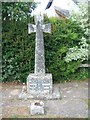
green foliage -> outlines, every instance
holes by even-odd
[[[34,63],[30,62],[34,60],[34,45],[35,39],[34,35],[29,36],[27,32],[27,27],[28,23],[32,21],[34,19],[30,17],[30,14],[35,7],[36,7],[36,3],[32,2],[24,2],[26,3],[20,2],[22,3],[14,2],[9,3],[7,2],[3,2],[2,5],[2,29],[2,44],[3,62],[2,66],[3,68],[3,72],[2,70],[3,75],[2,80],[5,81],[13,81],[15,80],[24,82],[26,81],[26,77],[29,73],[29,71],[33,71],[33,67],[35,66],[32,64]],[[31,42],[29,45],[28,42],[31,41]],[[29,52],[30,50],[30,54]],[[32,52],[33,54],[31,54]]]
[[[86,61],[87,60],[88,62],[89,57],[88,59],[89,48],[90,50],[89,46],[90,42],[89,37],[89,30],[88,25],[89,27],[88,12],[88,4],[84,4],[80,3],[78,4],[79,8],[79,11],[80,9],[79,13],[72,13],[72,15],[70,16],[72,20],[72,21],[77,22],[78,22],[79,25],[84,31],[82,38],[81,37],[79,44],[74,47],[69,48],[69,49],[65,58],[65,61],[68,62],[72,61],[73,60],[77,60]]]
[[[69,48],[69,51],[68,51],[66,56],[65,59],[66,62],[69,62],[73,60],[79,60],[83,61],[88,60],[88,54],[89,50],[88,52],[89,45],[86,41],[86,39],[84,38],[82,38],[79,44],[81,46],[76,46],[72,48]]]
[[[37,5],[37,3],[33,2],[3,2],[2,5],[2,20],[6,20],[4,21],[10,20],[8,21],[12,20],[19,21],[24,20],[22,21],[27,20],[27,17],[29,17],[31,13],[35,8]]]
[[[65,62],[65,61],[64,57],[65,59],[68,49],[68,48],[76,46],[80,41],[80,40],[82,37],[84,32],[80,26],[79,28],[79,25],[77,23],[70,20],[62,20],[54,18],[52,18],[48,20],[52,23],[52,31],[51,35],[46,35],[45,38],[45,46],[46,62],[46,69],[47,67],[46,71],[49,72],[53,73],[53,76],[54,80],[58,80],[56,81],[63,80],[68,80],[73,78],[73,79],[78,78],[78,76],[74,78],[73,77],[75,73],[76,75],[76,72],[78,68],[81,63],[81,60],[74,61],[68,62],[70,63]],[[79,75],[78,72],[77,74]]]
[[[35,37],[34,37],[35,35],[33,34],[29,36],[27,32],[27,24],[29,23],[22,23],[24,22],[18,23],[20,22],[15,22],[11,21],[13,22],[4,22],[3,25],[2,45],[3,61],[2,59],[3,63],[3,76],[4,80],[2,81],[9,81],[16,80],[24,82],[26,81],[26,76],[30,73],[28,72],[33,72],[34,62],[33,63],[34,59],[34,49],[35,41]]]
[[[3,62],[3,72],[2,70],[3,76],[3,81],[17,81],[26,82],[26,79],[29,73],[33,73],[34,71],[34,59],[35,39],[35,34],[32,34],[28,35],[28,32],[27,27],[28,23],[34,23],[33,18],[30,17],[23,21],[19,21],[11,20],[12,21],[4,20],[2,26],[3,26],[2,33],[2,40]],[[78,70],[78,65],[79,66],[81,62],[80,60],[74,61],[73,60],[68,63],[65,61],[65,57],[68,50],[68,48],[76,46],[80,41],[80,40],[82,37],[84,32],[81,27],[77,23],[72,21],[73,20],[62,20],[53,18],[47,19],[49,18],[45,17],[45,21],[46,23],[50,22],[52,25],[52,29],[51,27],[52,32],[53,33],[49,34],[44,33],[45,46],[45,50],[46,72],[48,73],[52,73],[53,75],[53,79],[56,81],[68,80],[72,79],[79,78],[81,71]],[[86,78],[87,74],[86,75],[85,70],[80,78]]]

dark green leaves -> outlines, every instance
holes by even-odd
[[[3,20],[2,39],[2,47],[3,59],[2,57],[3,65],[3,72],[2,70],[3,76],[3,81],[17,81],[26,82],[26,79],[29,73],[33,73],[34,71],[34,61],[35,51],[34,53],[35,47],[35,34],[28,34],[28,31],[27,26],[29,22],[32,23],[33,23],[33,18],[30,17],[29,19],[18,21],[13,20],[9,21],[7,18],[4,22]],[[45,17],[45,22],[48,23],[50,22],[52,25],[52,30],[51,28],[52,33],[50,34],[45,34],[44,32],[45,51],[45,56],[46,72],[48,73],[52,73],[53,77],[53,78],[55,81],[59,81],[73,79],[82,78],[86,76],[85,71],[83,71],[83,76],[82,73],[78,68],[78,67],[81,62],[82,61],[72,61],[68,63],[65,62],[65,59],[64,59],[69,48],[76,46],[79,42],[81,37],[82,37],[84,32],[78,24],[70,20],[62,20],[53,18],[47,19],[49,18]],[[19,9],[23,9],[23,4],[21,7],[21,4]],[[16,11],[18,9],[17,7]],[[26,7],[25,10],[26,12]]]
[[[9,2],[3,2],[2,5],[2,18],[3,20],[7,20],[11,21],[12,20],[19,21],[23,20],[23,21],[27,20],[28,17],[30,17],[30,15],[33,9],[34,10],[36,6],[36,3],[32,2],[28,3],[30,2],[13,2],[7,3]]]

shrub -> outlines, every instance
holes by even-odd
[[[75,74],[79,74],[77,73],[76,73],[78,68],[81,63],[81,60],[79,59],[76,61],[72,60],[72,61],[67,63],[65,60],[66,55],[68,51],[68,47],[69,48],[77,46],[80,41],[80,40],[82,37],[84,32],[80,26],[79,28],[79,24],[69,19],[70,20],[62,20],[54,18],[52,18],[49,20],[52,24],[52,32],[50,36],[48,35],[46,35],[45,40],[45,45],[46,51],[45,49],[46,55],[46,69],[47,67],[46,71],[49,72],[51,72],[53,75],[54,80],[60,81],[65,80],[73,79],[78,78],[78,76],[74,78],[73,77],[74,75]]]
[[[33,19],[31,17],[30,19],[23,22],[24,21],[13,21],[15,20],[9,21],[3,21],[2,37],[3,65],[3,72],[2,70],[3,76],[3,81],[17,81],[26,82],[26,79],[29,73],[33,73],[34,71],[34,62],[35,38],[35,34],[32,34],[28,35],[28,33],[27,26],[29,22],[33,23]],[[68,63],[65,61],[65,57],[68,50],[68,48],[75,47],[79,43],[81,38],[82,38],[84,32],[78,24],[69,19],[70,20],[62,20],[53,18],[47,19],[49,18],[45,17],[45,21],[46,23],[49,22],[52,24],[51,34],[48,34],[44,33],[45,51],[45,56],[46,72],[54,74],[53,75],[53,79],[56,81],[68,80],[74,78],[75,75],[79,75],[77,72],[79,64],[81,63],[81,60],[73,61],[72,59],[72,61]]]
[[[26,81],[26,78],[29,73],[29,72],[33,72],[34,66],[34,50],[35,40],[35,36],[34,34],[30,35],[28,35],[27,30],[27,22],[23,23],[24,22],[19,23],[21,22],[8,21],[10,22],[4,22],[3,25],[2,43],[2,47],[3,61],[2,59],[3,63],[3,81],[11,81],[16,80],[24,82]]]

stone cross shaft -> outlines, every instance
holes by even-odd
[[[51,33],[51,24],[50,23],[46,24],[43,24],[44,21],[43,16],[44,15],[36,15],[35,17],[34,15],[35,23],[37,25],[29,24],[28,25],[28,33],[30,34],[34,32],[36,32],[36,36],[35,47],[35,74],[38,74],[36,75],[41,74],[45,74],[45,65],[44,50],[44,45],[43,32],[47,33]]]

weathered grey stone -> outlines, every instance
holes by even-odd
[[[52,75],[50,74],[40,75],[30,74],[27,78],[27,92],[32,94],[36,94],[39,95],[37,94],[41,95],[39,94],[50,93],[52,90]]]
[[[24,91],[23,91],[19,94],[18,98],[19,96],[19,99],[25,99],[23,100],[31,99],[35,98],[35,96]]]
[[[30,111],[31,115],[42,114],[44,114],[44,103],[41,101],[37,102],[32,102],[30,107]]]
[[[16,89],[12,91],[11,90],[10,95],[11,95],[15,96],[19,94],[19,90],[17,89]]]
[[[47,96],[47,99],[52,99],[50,100],[59,99],[61,98],[60,89],[59,88],[57,89],[54,88],[53,92]]]
[[[52,99],[60,99],[61,97],[60,88],[59,87],[55,87],[53,88]]]
[[[19,99],[27,99],[27,94],[25,92],[21,92],[19,95]]]
[[[22,92],[27,92],[27,87],[25,86],[22,87]]]
[[[30,24],[28,24],[28,32],[29,34],[33,32],[36,32],[36,37],[35,52],[35,74],[45,74],[45,64],[44,51],[44,47],[43,32],[45,32],[50,33],[51,31],[51,24],[50,23],[45,25],[45,23],[43,26],[43,16],[39,15],[36,15],[35,17],[35,21],[36,25]]]
[[[61,95],[59,87],[56,88],[58,88],[57,90],[54,86],[53,89],[54,89],[52,93],[52,88],[50,93],[49,94],[48,90],[44,90],[42,93],[42,91],[38,91],[38,92],[35,90],[29,93],[30,92],[26,92],[24,91],[19,94],[19,99],[26,99],[24,100],[31,99],[37,99],[46,100],[50,100],[61,99]]]
[[[27,92],[31,95],[32,95],[36,98],[40,98],[38,97],[42,98],[46,96],[52,92],[52,75],[50,74],[45,74],[45,65],[44,50],[44,45],[43,32],[50,33],[51,31],[51,26],[50,22],[49,24],[44,24],[43,25],[44,21],[43,15],[37,15],[33,18],[35,18],[35,24],[37,25],[29,24],[28,25],[28,32],[29,34],[33,32],[36,32],[36,36],[35,51],[35,69],[34,74],[29,74],[29,76],[27,78]]]

